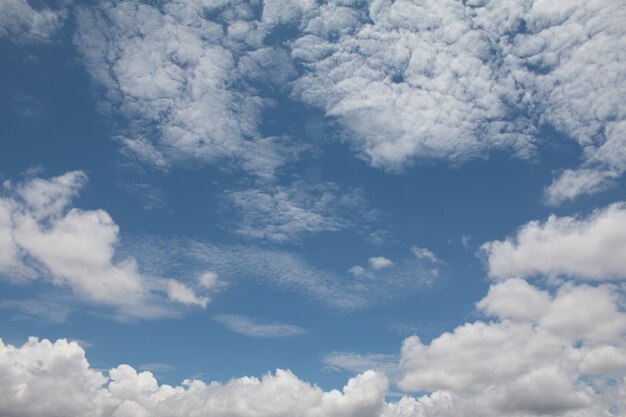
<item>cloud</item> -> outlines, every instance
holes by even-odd
[[[90,368],[80,345],[62,339],[54,342],[32,338],[20,348],[0,343],[0,390],[3,394],[0,404],[0,414],[9,417],[48,417],[54,415],[68,415],[79,417],[199,416],[208,415],[219,417],[269,416],[282,417],[292,416],[321,417],[330,415],[340,417],[379,417],[385,406],[384,395],[388,383],[384,375],[369,370],[349,381],[342,391],[334,390],[326,392],[299,379],[289,371],[278,370],[261,378],[243,377],[225,383],[215,382],[208,384],[198,380],[186,380],[179,386],[160,385],[150,372],[139,372],[127,365],[121,365],[108,371],[109,378]]]
[[[194,291],[189,287],[184,284],[172,279],[169,279],[167,285],[168,285],[167,290],[168,298],[172,301],[191,306],[194,305],[206,308],[209,301],[209,298],[205,296],[200,296],[196,295]]]
[[[391,260],[387,258],[382,256],[377,256],[379,257],[373,257],[368,259],[368,263],[373,270],[378,270],[390,267],[394,265],[394,264]]]
[[[53,36],[61,29],[68,15],[68,7],[72,1],[70,0],[63,0],[44,5],[33,6],[33,2],[26,0],[3,0],[1,7],[0,18],[0,39],[4,38],[19,44],[30,44],[50,41]]]
[[[551,276],[565,276],[589,280],[626,279],[626,212],[626,203],[614,203],[605,208],[593,212],[585,217],[559,217],[552,215],[545,222],[533,221],[521,227],[515,236],[502,241],[494,241],[483,244],[481,250],[485,254],[490,276],[496,278],[504,278],[516,276],[530,276],[540,274]]]
[[[482,415],[486,416],[511,415],[589,416],[598,415],[609,409],[620,409],[626,405],[617,395],[626,373],[626,313],[620,300],[624,297],[624,289],[616,286],[563,285],[552,295],[517,278],[492,285],[487,296],[477,303],[478,309],[495,319],[489,322],[479,321],[462,325],[450,332],[444,333],[424,345],[417,336],[408,337],[403,344],[400,363],[403,375],[398,384],[403,390],[431,392],[426,397],[402,400],[396,407],[427,411],[426,415],[439,416]]]
[[[59,176],[47,179],[31,178],[14,186],[7,182],[0,198],[0,276],[11,281],[25,281],[42,277],[58,287],[70,289],[80,300],[115,308],[119,316],[142,317],[158,317],[172,315],[174,311],[163,305],[160,287],[163,283],[160,278],[143,276],[139,271],[136,259],[129,256],[125,257],[116,250],[119,243],[119,227],[105,210],[82,210],[71,206],[72,201],[87,182],[87,176],[81,171],[71,171]],[[174,280],[169,280],[167,293],[173,301],[205,306],[209,299],[196,297],[190,289]],[[13,302],[13,307],[31,315],[37,313],[37,309],[27,300]]]
[[[398,362],[400,356],[393,354],[379,354],[375,353],[361,354],[353,352],[333,352],[323,357],[322,362],[328,368],[339,370],[346,370],[355,373],[361,373],[371,369],[382,373],[393,382],[398,377],[399,371]]]
[[[610,0],[598,0],[590,4],[576,0],[554,5],[544,1],[494,2],[425,1],[418,4],[409,0],[372,2],[365,8],[359,3],[332,1],[305,15],[300,36],[291,43],[293,57],[306,69],[294,83],[293,96],[325,111],[326,115],[337,119],[344,130],[344,138],[358,154],[373,166],[397,172],[417,160],[438,159],[457,163],[486,156],[493,151],[506,151],[523,158],[533,157],[539,143],[549,140],[543,132],[546,125],[579,144],[583,151],[581,168],[565,170],[546,191],[546,201],[553,204],[605,189],[626,170],[626,107],[622,98],[626,94],[625,57],[621,52],[626,34],[623,21],[626,16],[626,8],[622,3]]]
[[[187,275],[197,276],[208,270],[215,272],[225,284],[250,280],[256,285],[264,285],[276,290],[300,294],[311,300],[315,300],[335,309],[344,310],[359,310],[405,297],[430,286],[437,280],[438,274],[433,272],[432,266],[411,256],[398,260],[394,266],[376,272],[377,279],[357,280],[349,276],[318,268],[304,256],[289,251],[264,249],[255,246],[235,245],[217,245],[199,241],[175,239],[130,238],[124,240],[124,251],[142,258],[142,268],[148,275],[171,276],[185,270]]]
[[[219,315],[214,317],[214,320],[225,326],[232,331],[246,336],[260,338],[279,338],[290,337],[302,334],[306,332],[303,328],[293,325],[275,322],[260,322],[250,317],[239,315]]]
[[[363,192],[356,190],[341,190],[339,186],[333,183],[310,184],[299,180],[287,185],[266,185],[249,189],[228,192],[225,198],[225,205],[239,214],[235,232],[245,237],[264,239],[278,243],[296,242],[307,236],[325,232],[337,231],[354,225],[357,220],[369,221],[376,216],[373,210],[368,210]]]
[[[418,4],[408,1],[376,1],[364,10],[359,5],[333,1],[320,7],[317,14],[305,22],[302,36],[293,42],[291,54],[305,66],[306,71],[294,84],[294,96],[305,102],[322,108],[328,116],[336,118],[346,131],[345,138],[359,155],[373,166],[397,172],[418,159],[442,159],[457,162],[484,156],[492,149],[509,150],[519,156],[528,157],[534,152],[534,129],[524,114],[521,100],[524,93],[517,87],[514,77],[501,62],[500,47],[487,33],[474,23],[469,9],[461,3],[453,1],[429,1]]]
[[[422,248],[415,246],[411,246],[411,252],[419,259],[425,259],[429,260],[432,264],[439,264],[443,262],[431,251],[427,248]],[[462,243],[465,245],[465,235],[462,240]]]
[[[94,6],[83,6],[78,9],[78,30],[74,41],[83,55],[86,67],[96,82],[103,88],[102,107],[107,111],[122,115],[127,121],[127,126],[119,131],[119,141],[138,156],[159,168],[166,169],[173,164],[196,162],[218,164],[221,169],[240,168],[264,178],[273,176],[274,170],[297,154],[297,150],[281,138],[265,137],[258,132],[264,110],[273,105],[272,101],[262,96],[252,83],[267,78],[264,74],[270,73],[273,80],[283,85],[295,74],[288,54],[278,49],[264,46],[263,40],[271,26],[259,24],[253,6],[244,1],[224,2],[193,2],[172,1],[159,6],[131,0],[117,2],[106,1]]]

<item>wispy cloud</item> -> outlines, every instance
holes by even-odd
[[[275,322],[263,322],[251,317],[239,315],[216,315],[214,320],[225,326],[232,331],[247,336],[261,338],[279,338],[290,337],[302,334],[306,332],[303,328],[293,325]]]
[[[340,230],[351,226],[358,228],[360,223],[372,221],[376,216],[375,211],[368,208],[367,202],[363,192],[359,190],[344,190],[336,184],[328,182],[316,184],[310,184],[304,181],[297,180],[288,185],[277,185],[267,184],[248,189],[228,192],[225,198],[225,205],[239,214],[235,232],[246,237],[265,239],[276,243],[296,242],[309,235]]]
[[[398,299],[429,287],[437,280],[437,271],[433,272],[432,266],[409,253],[407,257],[396,261],[394,266],[377,271],[377,279],[356,279],[352,276],[318,268],[303,256],[287,251],[266,249],[253,246],[233,245],[218,245],[190,240],[137,238],[125,240],[125,251],[150,261],[141,264],[146,273],[162,276],[171,275],[175,272],[186,271],[188,275],[198,275],[207,270],[215,271],[225,282],[237,282],[248,280],[284,291],[296,292],[316,300],[333,308],[344,310],[357,310]]]

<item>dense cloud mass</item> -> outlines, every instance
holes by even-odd
[[[553,140],[540,132],[546,125],[574,140],[584,149],[581,169],[564,171],[546,191],[547,202],[554,204],[605,188],[626,169],[626,109],[622,97],[626,94],[625,35],[626,4],[613,0],[551,2],[545,1],[429,1],[425,2],[374,0],[365,7],[359,2],[332,1],[320,7],[302,23],[303,35],[293,43],[292,55],[306,66],[306,71],[295,83],[294,96],[324,109],[327,115],[336,117],[346,130],[345,139],[374,166],[396,171],[417,159],[432,158],[459,161],[484,156],[493,150],[509,150],[522,157],[532,155],[539,140]]]
[[[288,54],[283,50],[264,46],[263,40],[267,32],[266,24],[254,19],[254,7],[247,2],[175,1],[152,4],[129,0],[120,2],[103,2],[96,7],[81,7],[78,14],[79,29],[76,38],[76,44],[84,56],[86,65],[93,77],[104,89],[106,106],[128,118],[128,128],[120,134],[120,141],[129,149],[152,164],[165,169],[172,163],[191,160],[235,165],[264,177],[271,176],[275,168],[293,157],[293,152],[277,139],[262,137],[258,130],[262,112],[273,103],[250,85],[260,79],[281,86],[295,75]]]
[[[446,160],[455,164],[500,150],[524,158],[536,157],[537,150],[560,134],[575,141],[583,149],[581,167],[564,169],[546,190],[546,203],[555,204],[608,188],[626,169],[626,107],[622,99],[626,93],[625,21],[626,5],[619,0],[570,0],[556,4],[542,0],[461,2],[455,0],[416,2],[410,0],[330,1],[317,6],[314,2],[167,1],[156,4],[127,0],[79,8],[76,42],[94,79],[104,88],[103,107],[125,116],[129,125],[120,132],[119,139],[132,152],[164,169],[174,163],[191,160],[237,166],[265,178],[272,178],[277,167],[297,157],[299,150],[294,141],[262,136],[263,113],[274,104],[267,91],[276,91],[321,109],[343,128],[343,139],[372,166],[396,172],[422,159]],[[287,26],[299,29],[285,42],[275,44],[267,40]]]
[[[82,210],[71,207],[72,201],[87,181],[87,177],[83,171],[73,171],[50,179],[32,178],[16,185],[6,182],[0,196],[0,276],[11,281],[23,281],[43,277],[58,286],[70,288],[79,298],[92,302],[116,307],[121,314],[142,317],[151,317],[167,315],[167,309],[158,305],[163,303],[155,298],[158,292],[166,290],[171,300],[182,304],[206,306],[209,298],[196,296],[192,289],[174,280],[165,283],[158,279],[150,279],[140,274],[136,260],[132,257],[114,260],[119,237],[119,227],[105,210]]]
[[[517,276],[547,275],[552,277],[567,276],[590,280],[626,279],[626,205],[622,203],[615,203],[605,208],[595,211],[586,217],[561,217],[551,216],[544,223],[533,221],[521,227],[515,237],[500,241],[488,242],[482,246],[482,251],[486,255],[490,276],[501,279]]]

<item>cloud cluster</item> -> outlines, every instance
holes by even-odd
[[[212,382],[208,384],[198,380],[187,380],[178,386],[160,385],[150,372],[139,372],[127,365],[121,365],[108,371],[108,378],[90,367],[79,344],[61,339],[55,342],[33,338],[19,348],[0,342],[0,414],[7,417],[48,417],[55,416],[96,417],[189,416],[242,417],[246,416],[289,417],[293,416],[318,417],[332,416],[343,417],[378,417],[385,406],[384,397],[387,381],[383,374],[370,371],[351,379],[341,392],[336,390],[326,392],[299,379],[289,371],[279,370],[260,379],[249,377],[234,379],[226,383]]]
[[[565,284],[553,295],[520,279],[511,279],[491,286],[488,295],[477,304],[478,309],[495,320],[488,322],[480,321],[465,324],[424,344],[416,335],[404,340],[400,365],[404,374],[398,384],[400,388],[412,391],[431,391],[430,395],[417,400],[404,400],[416,410],[429,410],[423,415],[444,416],[480,415],[486,416],[513,415],[530,416],[534,415],[599,416],[611,410],[623,410],[626,405],[624,398],[626,367],[626,314],[623,303],[624,289],[610,285],[590,286]]]
[[[0,39],[5,39],[20,44],[30,44],[50,41],[51,37],[56,34],[63,25],[68,14],[68,7],[72,2],[72,0],[67,0],[51,1],[37,7],[33,7],[33,3],[26,0],[3,0],[0,6]]]
[[[5,182],[0,199],[0,276],[13,281],[21,281],[43,277],[55,285],[70,289],[82,300],[115,307],[122,314],[150,317],[167,314],[167,309],[160,306],[156,299],[163,283],[157,279],[151,279],[140,274],[135,258],[128,257],[117,260],[116,247],[119,240],[119,228],[105,210],[82,210],[71,207],[71,203],[88,179],[83,171],[72,171],[50,179],[32,178],[16,185]],[[208,299],[197,297],[191,289],[174,280],[168,280],[167,292],[171,300],[184,304],[206,305]]]
[[[301,24],[302,35],[292,43],[292,54],[307,70],[295,81],[293,95],[305,102],[322,108],[328,116],[336,117],[345,130],[345,138],[359,154],[374,166],[397,172],[417,159],[432,158],[460,162],[485,155],[494,150],[508,150],[521,157],[532,156],[539,140],[544,140],[543,127],[548,125],[577,142],[584,151],[583,163],[579,169],[564,171],[546,191],[547,202],[554,204],[604,189],[626,170],[626,107],[622,99],[626,91],[626,58],[624,54],[626,6],[622,2],[611,0],[582,1],[569,0],[556,5],[543,0],[507,1],[447,1],[375,0],[364,7],[361,2],[330,1],[307,15]]]
[[[263,137],[258,131],[262,113],[273,102],[262,96],[253,85],[262,82],[283,86],[295,73],[288,54],[279,48],[264,47],[263,40],[269,29],[258,20],[255,6],[243,1],[169,1],[156,4],[127,0],[118,2],[105,1],[94,7],[82,6],[78,13],[78,29],[75,42],[84,57],[87,69],[104,90],[103,106],[127,119],[128,127],[120,132],[119,140],[127,149],[155,166],[165,169],[173,163],[194,161],[204,163],[220,162],[220,167],[234,166],[270,178],[275,168],[293,157],[293,150],[278,138]]]
[[[515,236],[502,241],[486,242],[481,248],[486,257],[490,276],[499,279],[517,276],[547,275],[551,277],[566,276],[589,280],[626,279],[626,203],[615,203],[607,207],[596,211],[585,217],[563,217],[551,216],[544,222],[533,221],[521,227]]]

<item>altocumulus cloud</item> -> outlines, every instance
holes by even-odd
[[[72,0],[62,0],[48,4],[45,2],[41,2],[38,7],[33,6],[34,2],[30,2],[26,0],[3,0],[0,4],[0,39],[4,38],[19,44],[29,44],[47,42],[56,34],[63,25],[68,15],[68,6],[72,4]]]
[[[295,75],[288,53],[280,49],[264,47],[263,40],[271,26],[256,19],[252,5],[242,1],[226,2],[175,1],[153,4],[129,0],[120,2],[105,1],[94,7],[81,7],[78,11],[78,31],[74,41],[83,54],[86,66],[93,77],[104,89],[103,108],[124,116],[128,121],[128,127],[120,132],[119,139],[128,149],[159,168],[166,168],[173,163],[192,160],[211,163],[217,161],[226,162],[264,177],[271,176],[274,169],[293,157],[293,150],[277,139],[262,137],[259,132],[262,113],[273,102],[248,86],[253,80],[266,79],[269,71],[272,82],[282,85]]]
[[[457,163],[487,156],[494,151],[505,151],[522,158],[533,158],[543,143],[552,140],[546,126],[575,142],[584,150],[580,167],[563,170],[545,190],[546,203],[555,204],[608,188],[626,169],[626,107],[623,100],[626,90],[624,47],[626,6],[617,0],[566,0],[555,4],[538,0],[508,1],[446,1],[376,0],[369,2],[330,1],[318,6],[313,1],[264,1],[261,8],[239,1],[169,1],[151,4],[129,0],[78,7],[75,42],[92,77],[103,87],[102,108],[125,117],[128,125],[119,131],[119,140],[131,151],[161,168],[191,160],[237,167],[263,178],[273,178],[276,168],[296,158],[300,150],[293,139],[266,137],[261,133],[265,110],[271,107],[277,91],[322,110],[342,127],[344,140],[372,166],[397,172],[419,160],[434,159]],[[280,24],[298,29],[289,41],[278,46],[268,44],[268,35]]]
[[[321,108],[339,121],[346,131],[345,138],[361,156],[377,167],[397,171],[419,159],[432,158],[458,162],[487,155],[491,150],[508,150],[521,157],[531,157],[543,135],[539,133],[546,123],[576,142],[585,150],[581,167],[564,171],[546,190],[546,202],[553,204],[604,189],[626,170],[625,143],[626,107],[622,98],[626,92],[626,81],[624,49],[626,8],[623,2],[611,0],[550,2],[530,0],[518,1],[399,1],[377,0],[364,5],[359,2],[331,1],[309,13],[301,23],[302,33],[292,44],[292,56],[304,65],[306,72],[294,82],[293,96]]]

